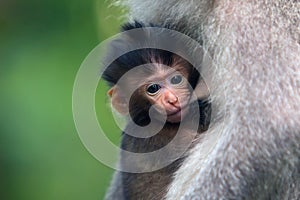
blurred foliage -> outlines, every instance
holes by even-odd
[[[36,0],[19,1],[15,0],[1,0],[0,6],[0,116],[0,199],[6,200],[65,199],[79,200],[86,199],[102,199],[111,178],[113,170],[103,165],[89,154],[81,142],[75,128],[72,115],[72,92],[74,79],[82,61],[93,48],[101,41],[118,32],[121,21],[119,9],[109,7],[109,2],[92,0],[85,1],[49,0],[40,1]],[[109,113],[109,109],[105,103],[105,92],[107,88],[103,86],[98,88],[96,100],[102,99],[101,104],[96,106],[98,115]],[[112,122],[111,116],[106,121],[102,122],[111,133],[109,137],[117,143],[120,137],[120,133]]]

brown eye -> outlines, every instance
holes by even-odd
[[[170,81],[170,83],[174,85],[179,84],[181,83],[183,79],[181,75],[176,75],[172,77]]]
[[[155,95],[161,88],[161,86],[157,84],[152,84],[148,86],[147,89],[147,93],[150,95]]]

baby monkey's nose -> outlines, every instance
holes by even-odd
[[[174,104],[178,102],[178,98],[172,91],[168,90],[166,91],[165,92],[165,102],[169,103],[170,104]]]

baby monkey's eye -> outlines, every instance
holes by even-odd
[[[183,81],[183,77],[180,75],[176,75],[172,77],[170,81],[170,83],[174,85],[179,84]]]
[[[147,93],[150,95],[155,95],[161,88],[162,87],[158,84],[149,84],[151,85],[147,86]]]

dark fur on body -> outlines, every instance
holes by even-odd
[[[178,64],[178,60],[184,69],[189,74],[188,80],[193,90],[200,79],[200,75],[192,65],[175,54],[164,50],[154,49],[146,49],[140,49],[129,52],[116,59],[103,73],[103,77],[111,86],[115,85],[126,72],[137,66],[150,63],[161,64],[172,67],[175,63]],[[118,180],[122,180],[122,194],[125,199],[162,199],[165,193],[174,173],[178,168],[184,159],[184,155],[162,169],[151,172],[141,173],[135,173],[117,172]],[[180,123],[171,123],[167,122],[159,133],[149,138],[136,138],[126,133],[136,132],[129,123],[122,135],[121,148],[128,151],[138,153],[145,153],[157,150],[167,145],[177,134]],[[189,131],[197,131],[201,133],[208,129],[210,114],[210,105],[207,99],[198,100],[190,103],[189,115],[181,122],[186,128],[186,137],[183,137],[182,140],[194,140],[193,145],[197,138],[191,138]],[[161,125],[160,121],[150,120],[149,111],[151,104],[145,97],[141,95],[139,90],[136,90],[130,98],[129,107],[129,112],[133,122],[141,126],[147,125],[151,122]],[[141,24],[137,22],[130,24],[123,25],[123,31],[145,27]],[[143,168],[147,169],[148,162],[134,161],[130,160],[131,164],[135,162]],[[126,165],[127,158],[123,155],[121,155],[120,165]],[[198,130],[188,130],[192,123],[199,126]],[[200,113],[200,120],[195,122],[193,116]],[[147,71],[144,73],[151,73],[155,74],[155,71]],[[167,153],[172,154],[173,148]],[[160,161],[151,161],[155,163]],[[122,87],[126,90],[126,86]],[[109,198],[114,200],[114,197]],[[174,149],[180,147],[174,147]]]
[[[122,172],[122,179],[124,195],[124,199],[161,199],[164,195],[167,190],[167,187],[172,180],[172,176],[179,166],[183,159],[184,158],[180,158],[169,165],[161,169],[150,172],[142,173],[130,173]],[[133,137],[124,133],[123,134],[121,147],[125,150],[138,153],[142,153],[151,152],[159,149],[163,147],[169,143],[177,133],[178,127],[180,125],[169,124],[165,124],[164,128],[158,133],[156,135],[149,138],[139,138]],[[135,165],[136,164],[146,169],[148,168],[148,163],[136,161]],[[125,163],[127,158],[121,155],[121,165]]]

